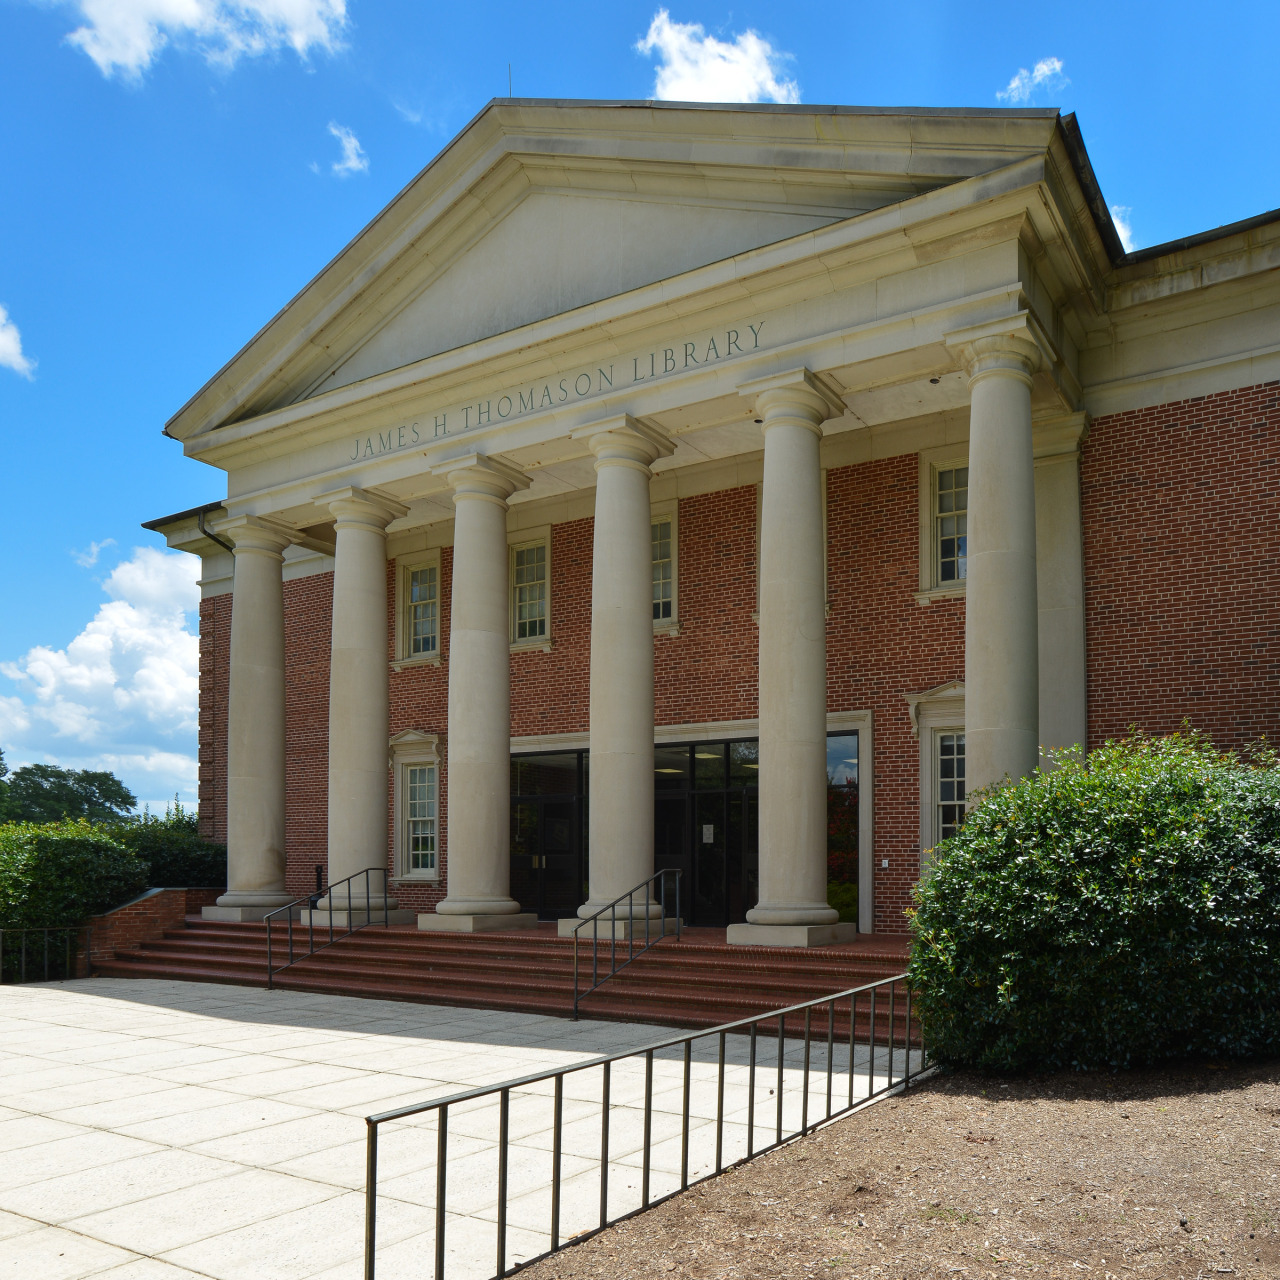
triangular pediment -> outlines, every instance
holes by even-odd
[[[492,104],[169,422],[169,432],[181,439],[303,400],[893,204],[1044,152],[1056,123],[1054,112],[895,112],[846,108],[700,107],[691,105],[503,102]]]
[[[304,393],[327,391],[683,273],[836,221],[841,215],[829,212],[710,206],[673,199],[568,194],[535,190],[459,257],[425,282],[415,297]]]

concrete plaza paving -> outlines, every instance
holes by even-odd
[[[0,989],[0,1280],[185,1280],[355,1280],[362,1275],[366,1115],[652,1043],[675,1034],[664,1028],[180,982],[96,979]],[[436,1117],[432,1114],[383,1126],[379,1144],[378,1277],[430,1276],[435,1249]],[[456,1106],[450,1114],[446,1240],[447,1280],[492,1276],[496,1255],[498,1106],[495,1099]],[[549,1248],[552,1090],[549,1082],[512,1092],[509,1117],[508,1260],[515,1263]],[[592,1228],[599,1218],[602,1071],[597,1066],[566,1077],[563,1106],[562,1239]],[[641,1203],[644,1056],[613,1065],[609,1122],[609,1212],[613,1217]],[[680,1186],[684,1064],[680,1050],[654,1056],[651,1195],[659,1197]],[[689,1169],[691,1181],[714,1168],[718,1039],[700,1041],[690,1065]],[[722,1159],[727,1164],[747,1153],[747,1039],[728,1038]],[[754,1106],[756,1148],[772,1141],[777,1119],[777,1041],[760,1036]],[[800,1044],[790,1041],[783,1062],[783,1126],[799,1125],[804,1074]],[[825,1016],[810,1056],[810,1120],[826,1113]],[[848,1047],[836,1046],[830,1084],[837,1107],[850,1088]],[[852,1086],[859,1096],[868,1092],[867,1052],[854,1053]],[[880,1086],[889,1062],[881,1051],[873,1084]]]

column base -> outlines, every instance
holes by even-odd
[[[367,912],[364,908],[352,910],[335,907],[331,912],[327,909],[302,909],[298,917],[303,925],[309,924],[318,929],[328,929],[331,919],[334,928],[348,929],[365,925],[386,923],[394,925],[406,925],[415,923],[416,915],[413,911],[404,909],[391,909],[385,914],[379,907]]]
[[[858,932],[855,923],[837,923],[821,925],[783,924],[735,924],[728,927],[726,937],[727,944],[784,947],[816,947],[851,942],[857,938]]]
[[[420,931],[470,933],[527,929],[537,925],[537,913],[491,914],[470,914],[444,915],[433,912],[418,914],[416,918],[417,927]]]
[[[643,917],[635,919],[619,919],[611,924],[609,917],[603,917],[595,924],[585,924],[578,916],[558,919],[558,937],[573,937],[576,926],[583,925],[577,936],[582,942],[590,943],[595,935],[603,942],[613,938],[624,940],[635,938],[643,941],[645,934],[645,923]],[[663,921],[658,918],[651,918],[649,922],[649,935],[652,940],[664,934]],[[675,917],[668,917],[665,922],[665,931],[668,936],[674,936],[678,923]]]
[[[232,906],[206,905],[201,910],[201,916],[204,920],[227,922],[260,922],[270,913],[287,904],[282,903],[277,906],[264,905],[258,906]],[[283,914],[276,918],[282,923],[286,918]],[[292,914],[295,920],[299,917],[296,909]]]

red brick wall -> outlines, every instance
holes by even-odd
[[[286,675],[286,889],[298,897],[315,891],[315,865],[327,866],[328,691],[331,641],[333,573],[327,572],[285,582],[284,591]]]
[[[757,660],[758,632],[752,616],[756,608],[755,553],[756,491],[753,485],[685,499],[678,506],[677,587],[680,634],[655,639],[655,692],[657,724],[670,724],[755,717],[758,712]]]
[[[442,663],[412,666],[390,674],[390,736],[412,729],[438,735],[441,759],[437,781],[437,857],[441,879],[435,883],[400,884],[395,887],[395,895],[401,908],[422,911],[430,910],[444,895],[447,872],[447,850],[445,837],[447,812],[447,701],[449,630],[453,552],[450,546],[440,552],[439,611],[439,638]],[[389,643],[394,654],[396,630],[395,607],[395,577],[399,562],[391,562],[387,569]],[[392,847],[392,815],[388,814],[388,852]]]
[[[216,889],[165,888],[150,890],[141,897],[110,912],[92,917],[89,922],[90,953],[94,962],[111,959],[118,950],[135,947],[141,942],[161,938],[165,929],[180,928],[186,915],[196,913],[205,905],[212,905],[219,893]]]
[[[229,656],[232,595],[228,593],[202,600],[200,606],[200,679],[198,713],[198,806],[200,830],[203,837],[223,843],[226,839],[226,757]]]
[[[1090,746],[1124,734],[1131,724],[1158,734],[1176,730],[1185,719],[1224,747],[1238,747],[1264,736],[1280,736],[1280,597],[1276,592],[1280,522],[1280,383],[1272,383],[1100,418],[1092,426],[1082,454],[1082,478]]]
[[[913,598],[919,587],[918,459],[913,454],[830,471],[828,475],[828,711],[871,709],[873,713],[874,759],[874,838],[875,932],[905,933],[910,889],[919,875],[919,741],[912,731],[906,695],[964,677],[964,600],[943,600],[922,607]]]

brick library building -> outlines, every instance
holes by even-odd
[[[1034,771],[1048,752],[1191,724],[1228,749],[1280,732],[1280,211],[1137,252],[1122,249],[1074,118],[1051,110],[936,110],[499,100],[490,105],[170,420],[165,433],[225,476],[226,499],[147,525],[201,560],[200,824],[228,848],[226,891],[206,916],[248,922],[308,895],[350,924],[372,913],[426,930],[503,931],[559,920],[561,932],[609,905],[623,933],[674,909],[666,885],[678,880],[681,918],[745,945],[814,946],[907,932],[911,889],[977,789]]]

